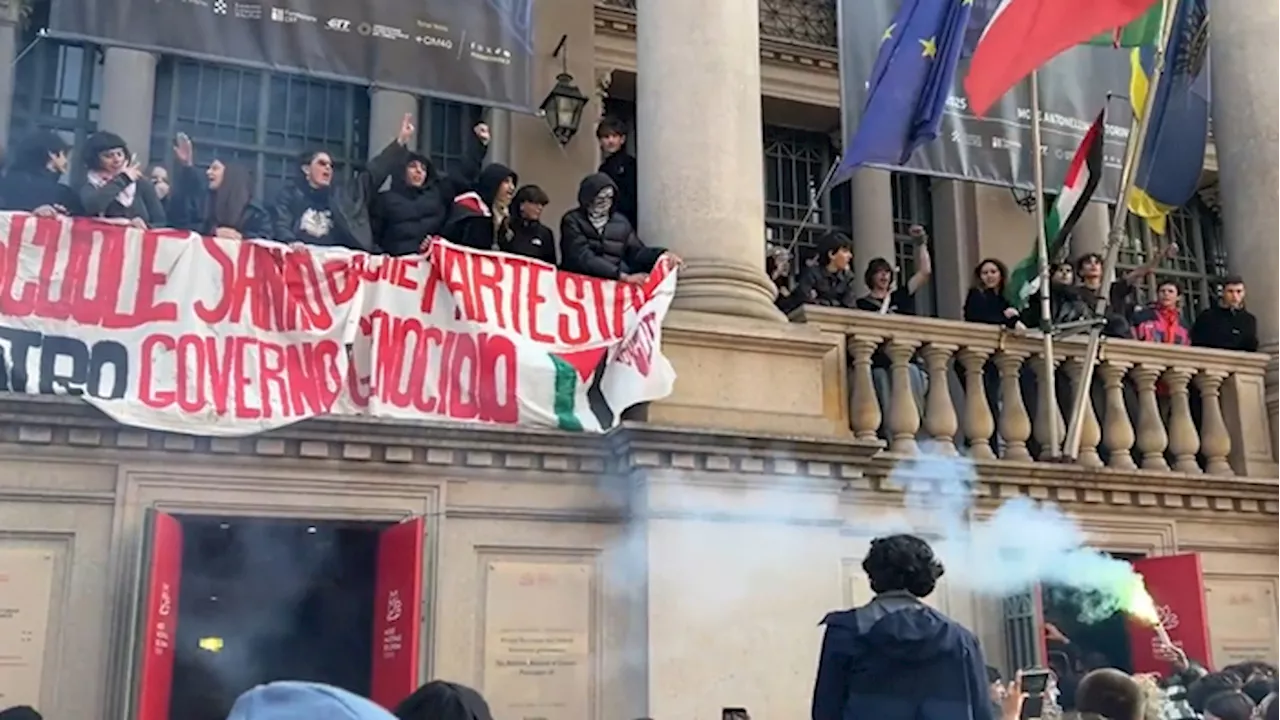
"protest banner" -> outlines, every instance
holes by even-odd
[[[663,258],[643,287],[561,272],[548,264],[503,253],[473,251],[437,239],[426,256],[392,258],[347,250],[210,238],[179,230],[144,230],[100,221],[0,213],[0,391],[79,396],[121,423],[156,430],[211,436],[246,436],[322,415],[372,416],[404,422],[464,422],[599,432],[614,426],[625,408],[670,395],[675,373],[660,350],[662,322],[674,294],[676,270]]]

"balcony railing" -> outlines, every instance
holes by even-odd
[[[794,312],[794,319],[846,337],[848,420],[856,438],[870,440],[883,439],[891,452],[916,453],[921,442],[931,441],[944,452],[962,451],[978,460],[1047,461],[1050,412],[1056,412],[1064,435],[1075,383],[1080,381],[1085,346],[1082,337],[1056,343],[1055,358],[1060,380],[1057,402],[1040,402],[1044,371],[1042,342],[1038,333],[1013,333],[994,326],[807,306]],[[1230,476],[1277,477],[1264,398],[1266,354],[1230,352],[1109,339],[1103,346],[1090,403],[1086,404],[1078,464],[1087,467]],[[872,355],[882,349],[891,363],[885,374],[873,370]]]
[[[832,49],[837,46],[837,18],[835,0],[760,0],[760,32],[762,37]],[[600,5],[634,11],[639,0],[597,0]]]

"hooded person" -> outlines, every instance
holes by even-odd
[[[81,210],[84,216],[128,219],[135,225],[146,227],[164,227],[168,224],[165,211],[152,183],[144,177],[142,170],[123,138],[111,132],[101,131],[89,136],[84,149],[84,160],[87,172],[85,180],[78,193]]]
[[[467,191],[476,181],[487,145],[477,129],[477,141],[470,155],[464,159],[459,174],[441,174],[428,157],[418,153],[410,153],[401,168],[392,175],[389,190],[376,195],[371,211],[380,247],[385,253],[398,256],[420,253],[426,238],[441,234],[448,219],[453,199]]]
[[[448,219],[442,232],[443,236],[451,242],[478,250],[492,250],[502,241],[508,241],[514,232],[511,225],[511,209],[518,178],[517,174],[507,166],[495,163],[487,165],[480,173],[476,181],[474,190],[458,195],[453,201]]]
[[[875,597],[863,607],[829,613],[822,621],[825,628],[812,704],[812,720],[843,720],[847,718],[874,718],[880,720],[993,720],[985,664],[976,636],[968,630],[920,600],[932,593],[944,570],[925,540],[906,534],[873,539],[863,565]]]
[[[487,702],[479,692],[466,686],[441,680],[434,680],[423,685],[395,708],[394,713],[399,720],[494,720]]]
[[[239,696],[226,720],[394,720],[394,716],[374,702],[338,688],[317,683],[290,681],[279,681],[253,687]]]
[[[417,133],[411,115],[405,114],[398,136],[362,169],[338,178],[332,156],[326,151],[307,151],[300,158],[301,174],[279,191],[273,204],[273,239],[282,242],[346,248],[373,252],[377,250],[370,215],[370,204],[378,190],[395,171],[403,166],[409,153],[407,146]]]
[[[578,207],[567,212],[561,219],[560,236],[563,270],[601,278],[637,283],[642,282],[666,249],[646,247],[640,240],[628,219],[613,209],[619,188],[607,174],[597,173],[586,177],[580,184],[578,195]]]
[[[517,189],[512,202],[512,214],[510,223],[511,233],[499,238],[498,249],[504,252],[539,260],[552,265],[557,265],[557,250],[553,231],[541,222],[542,212],[550,201],[549,197],[538,185],[527,185]]]
[[[30,212],[40,215],[77,214],[79,203],[77,194],[60,180],[67,170],[70,145],[53,131],[40,130],[23,139],[10,158],[9,168],[0,186],[0,209]]]

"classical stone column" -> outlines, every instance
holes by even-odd
[[[1277,83],[1276,25],[1280,18],[1280,5],[1273,3],[1214,2],[1210,6],[1210,44],[1213,97],[1212,116],[1219,170],[1220,195],[1230,268],[1247,282],[1249,308],[1257,317],[1262,350],[1272,355],[1267,375],[1267,404],[1273,441],[1277,427],[1277,285],[1276,281],[1278,224],[1275,202],[1280,190],[1275,159],[1280,152],[1275,123],[1280,110]]]
[[[98,125],[98,129],[112,132],[122,137],[142,164],[149,164],[157,57],[151,53],[121,48],[108,48],[105,52],[103,67],[103,82]],[[156,158],[157,163],[164,158]]]
[[[0,57],[12,59],[23,49],[17,46],[19,35],[17,24],[20,3],[10,2],[0,8]],[[12,98],[14,87],[15,62],[7,62],[4,71],[0,73],[0,138],[8,139],[12,106]]]
[[[511,150],[511,111],[507,110],[491,109],[488,114],[487,123],[490,129],[490,141],[485,162],[498,163],[509,166],[513,165]]]
[[[1072,232],[1069,259],[1073,260],[1082,255],[1089,253],[1105,254],[1106,246],[1109,233],[1111,220],[1107,205],[1103,203],[1091,202],[1081,216]]]
[[[404,115],[411,114],[416,120],[419,115],[419,97],[402,92],[376,89],[371,92],[368,152],[370,158],[376,156],[390,141],[398,136]],[[415,122],[420,127],[421,123]]]
[[[896,264],[896,247],[894,236],[891,172],[883,170],[862,168],[855,172],[850,182],[852,195],[852,237],[855,255],[853,265],[860,295],[866,290],[861,283],[865,269],[871,260],[877,257],[885,258],[892,264]]]
[[[933,281],[937,292],[936,305],[938,317],[958,320],[962,319],[964,299],[972,283],[972,270],[978,261],[978,245],[973,188],[972,183],[955,180],[934,180],[931,191],[933,227],[929,229],[934,241],[930,247],[933,263]]]
[[[674,303],[677,308],[784,322],[784,316],[773,306],[774,286],[764,273],[765,233],[758,0],[646,0],[637,4],[637,134],[644,139],[643,166],[639,175],[640,236],[647,244],[671,248],[686,260]],[[670,120],[673,107],[692,114],[694,121],[672,128]]]

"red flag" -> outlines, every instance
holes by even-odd
[[[978,116],[984,115],[994,102],[1018,82],[1068,48],[1088,41],[1096,35],[1122,27],[1141,16],[1158,0],[1003,0],[976,46],[964,83],[971,110]]]

